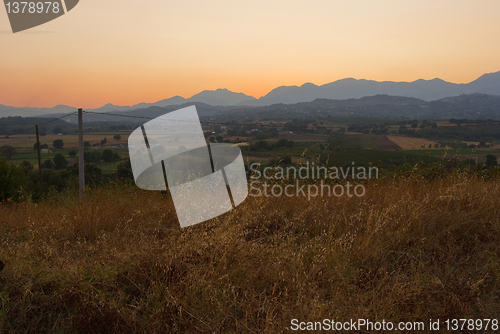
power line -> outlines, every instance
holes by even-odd
[[[103,115],[113,116],[122,117],[135,118],[144,119],[148,119],[150,120],[155,119],[151,117],[139,116],[128,115],[114,114],[102,112],[84,111],[84,113],[94,114]]]
[[[254,123],[224,123],[220,122],[200,121],[200,123],[204,124],[226,126],[255,126],[271,128],[291,128],[289,129],[297,128],[304,129],[304,126],[299,126],[280,124],[266,124],[262,123],[258,124]],[[152,120],[156,118],[144,116],[127,115],[111,113],[90,111],[83,111],[84,113],[100,115],[105,115],[109,116],[131,118]],[[73,112],[62,116],[43,123],[38,125],[40,126],[45,125],[64,118],[77,114],[77,112]],[[1,139],[11,136],[17,135],[32,129],[36,129],[36,126],[31,126],[31,127],[23,129],[19,131],[0,138]],[[318,127],[326,129],[338,129],[342,126],[326,126],[322,125]],[[486,126],[490,124],[467,124],[467,126]],[[191,122],[195,122],[197,121],[181,120],[176,121]]]
[[[205,121],[201,121],[198,123],[214,125],[229,126],[256,126],[274,128],[284,128],[286,125],[276,124],[272,125],[270,124],[266,124],[244,123],[227,123],[215,122]],[[101,115],[115,116],[120,117],[136,118],[141,119],[147,119],[152,120],[156,118],[142,116],[125,115],[108,113],[101,112],[85,111],[85,113]],[[299,126],[287,125],[286,128],[304,128],[303,126]],[[177,122],[193,122],[197,123],[197,121],[181,120],[174,120]],[[335,127],[321,126],[324,128],[338,129],[339,127]]]
[[[224,123],[220,122],[200,121],[200,123],[205,124],[227,126],[254,126],[273,128],[297,128],[304,129],[304,126],[299,126],[279,124],[270,124],[258,123],[260,124],[252,123]],[[89,111],[84,111],[84,113],[103,115],[132,118],[153,120],[153,117],[142,116],[126,115],[110,113]],[[484,126],[493,125],[497,125],[499,121],[493,121],[493,124],[471,124],[469,123],[463,125],[465,126],[477,127]],[[348,125],[340,126],[329,126],[321,125],[316,127],[327,129],[339,129]],[[387,125],[375,125],[378,126],[397,126],[402,124],[389,124]],[[198,121],[180,120],[176,120],[177,123],[179,121],[184,122],[196,122]]]
[[[28,128],[26,128],[14,133],[6,135],[5,137],[0,137],[0,139],[4,139],[15,135],[20,134],[27,131],[32,129],[36,129],[36,125]],[[43,123],[37,125],[40,126],[45,125],[53,122],[67,117],[73,115],[77,113],[78,112],[73,112],[69,114],[67,114],[62,116],[51,120]]]

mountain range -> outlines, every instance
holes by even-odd
[[[152,103],[142,103],[131,106],[120,106],[109,103],[97,109],[85,109],[89,111],[99,112],[126,111],[156,107],[174,106],[198,102],[213,106],[227,107],[234,106],[267,106],[275,104],[292,104],[313,101],[317,99],[332,99],[343,100],[383,94],[397,96],[417,98],[426,101],[431,101],[458,95],[480,93],[492,95],[500,95],[500,70],[499,72],[484,74],[472,82],[465,84],[458,84],[444,81],[438,78],[427,80],[421,79],[411,82],[378,81],[348,78],[339,80],[319,86],[312,83],[306,83],[301,86],[285,86],[277,87],[258,99],[245,94],[232,92],[226,89],[206,90],[187,98],[175,96]],[[61,105],[50,108],[19,108],[7,106],[0,104],[0,117],[17,116],[32,117],[66,113],[76,110],[76,107]]]

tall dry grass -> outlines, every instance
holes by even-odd
[[[375,321],[425,321],[429,319],[468,318],[500,318],[500,211],[499,206],[500,182],[475,177],[451,176],[436,180],[382,180],[367,184],[367,195],[362,198],[313,197],[310,202],[302,198],[249,198],[235,210],[208,222],[184,229],[179,228],[171,200],[165,195],[116,186],[91,191],[83,202],[69,195],[34,204],[0,204],[0,258],[7,266],[0,275],[0,333],[113,333],[270,333],[289,332],[291,320],[320,321],[324,318],[342,320],[363,318]]]

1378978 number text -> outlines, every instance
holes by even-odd
[[[46,13],[59,13],[61,9],[59,2],[8,2],[6,4],[7,12],[16,14],[21,13],[28,13],[32,14],[39,13],[37,14]]]
[[[493,330],[495,331],[499,329],[499,323],[497,319],[476,319],[478,320],[470,319],[449,319],[443,322],[447,325],[446,326],[448,331],[478,330]]]

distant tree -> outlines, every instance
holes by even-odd
[[[485,141],[481,141],[479,144],[479,147],[487,147],[486,142]]]
[[[94,164],[85,164],[85,180],[87,184],[91,184],[94,185],[98,184],[102,182],[102,170]]]
[[[48,149],[48,145],[46,144],[41,144],[40,147],[40,149]],[[37,143],[35,143],[33,147],[36,152],[37,149]]]
[[[77,155],[77,151],[75,150],[70,150],[68,153],[69,156],[71,157],[75,157]]]
[[[112,137],[117,141],[120,141],[121,139],[121,135],[117,134]]]
[[[98,163],[102,159],[102,155],[99,151],[93,150],[86,150],[88,151],[84,151],[84,161],[87,163]]]
[[[25,160],[21,162],[20,166],[24,168],[28,171],[32,171],[34,168],[34,166],[28,161]]]
[[[268,142],[263,140],[260,140],[256,142],[251,144],[250,147],[251,150],[253,151],[257,150],[264,149],[264,150],[269,149],[269,144]]]
[[[42,166],[41,164],[42,169],[54,169],[54,164],[52,160],[45,160],[42,164]]]
[[[21,200],[26,194],[24,190],[29,181],[27,173],[21,168],[13,165],[4,160],[0,160],[0,202],[9,199],[16,201]]]
[[[108,149],[107,149],[103,151],[102,156],[102,160],[105,162],[112,162],[114,159],[114,152],[112,150]]]
[[[117,176],[124,179],[133,179],[133,174],[130,159],[128,159],[125,161],[120,163],[117,167]]]
[[[215,138],[217,142],[221,143],[221,141],[222,143],[224,139],[223,136],[219,135],[217,136],[215,137],[217,138]]]
[[[96,185],[102,182],[103,180],[102,170],[96,165],[92,163],[86,163],[85,166],[85,183],[88,185]],[[75,164],[68,168],[68,172],[74,175],[78,175],[79,167],[78,163]]]
[[[101,146],[104,146],[107,142],[107,138],[103,138],[105,139],[101,140]]]
[[[495,155],[489,154],[487,156],[486,154],[485,167],[488,168],[492,168],[497,166],[498,165],[497,158]]]
[[[89,141],[84,141],[84,148],[86,149],[91,147],[91,145]]]
[[[64,143],[62,139],[58,139],[53,141],[53,147],[57,149],[62,149],[64,145]]]
[[[1,147],[0,148],[0,154],[1,156],[5,156],[8,159],[17,154],[17,151],[13,146],[9,145],[5,145]]]
[[[216,142],[216,138],[213,136],[212,135],[209,139],[211,143],[215,143]]]
[[[294,146],[294,143],[295,142],[284,139],[280,139],[276,144],[278,148],[283,147],[285,147],[290,148]]]
[[[58,155],[57,153],[53,159],[55,169],[59,170],[67,168],[68,164],[68,162],[62,154],[58,153]]]

